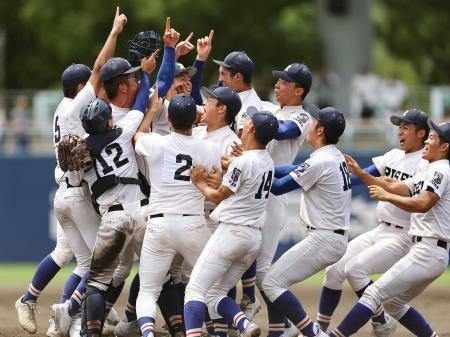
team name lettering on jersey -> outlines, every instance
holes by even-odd
[[[392,168],[386,166],[385,171],[385,176],[393,178],[397,180],[405,180],[411,177],[412,176],[408,174]]]
[[[420,181],[416,183],[415,182],[414,187],[413,196],[419,195],[421,192],[423,188],[424,182],[425,181]]]

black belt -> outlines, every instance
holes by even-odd
[[[115,211],[119,211],[124,210],[124,208],[122,204],[118,204],[110,207],[108,209],[109,212]],[[140,201],[140,205],[143,206],[148,205],[149,203],[149,199],[143,199]]]
[[[68,176],[67,178],[66,176],[65,180],[67,188],[71,188],[82,187],[82,182],[78,185],[71,185],[69,182]]]
[[[334,233],[342,235],[345,235],[345,230],[339,229],[337,230],[333,230]],[[316,228],[309,226],[306,227],[310,230],[315,230]]]
[[[397,225],[384,221],[380,221],[383,223],[388,226],[389,226],[399,229],[404,229],[404,227],[402,226]]]
[[[442,240],[437,240],[437,246],[442,248],[447,249],[447,242]],[[412,239],[413,242],[421,242],[423,238],[424,237],[418,236],[413,236]]]
[[[150,215],[150,218],[155,218],[164,217],[164,214],[162,213],[157,213],[159,214],[154,214]],[[201,216],[198,214],[180,214],[178,215],[185,216]],[[173,214],[176,215],[178,214]]]

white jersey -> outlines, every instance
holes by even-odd
[[[133,146],[132,139],[143,118],[143,114],[141,111],[133,110],[128,112],[126,116],[117,123],[114,129],[120,135],[105,146],[104,146],[100,153],[100,158],[95,160],[95,168],[88,171],[85,177],[91,188],[93,184],[97,179],[96,171],[99,176],[102,177],[113,174],[119,177],[138,178],[138,169]],[[102,215],[111,205],[122,204],[126,211],[136,211],[140,206],[136,202],[145,198],[138,184],[119,184],[104,192],[97,200]]]
[[[237,135],[233,131],[229,126],[225,126],[212,132],[208,132],[207,126],[200,126],[193,128],[193,134],[192,132],[193,137],[198,139],[210,141],[218,145],[221,155],[229,155],[232,149],[230,145],[234,142],[241,143],[241,141]]]
[[[96,97],[94,89],[91,83],[88,81],[82,90],[78,93],[74,99],[67,98],[63,98],[56,110],[53,118],[54,134],[53,140],[56,158],[57,158],[57,147],[61,139],[65,136],[70,134],[82,137],[86,134],[82,126],[80,118],[80,114],[83,108]],[[64,177],[68,173],[64,173],[60,168],[58,162],[55,171],[55,181],[59,184],[64,181]]]
[[[222,184],[230,189],[234,193],[228,198],[222,201],[211,214],[210,217],[217,222],[261,228],[264,224],[264,212],[269,194],[273,176],[274,168],[273,162],[266,149],[262,150],[252,150],[244,151],[243,155],[235,159],[230,165],[226,174],[224,175]]]
[[[220,167],[220,156],[218,148],[212,143],[199,140],[190,136],[174,133],[164,136],[154,133],[141,136],[135,144],[136,153],[144,157],[151,169],[149,175],[151,187],[149,210],[150,214],[166,213],[171,214],[204,214],[204,196],[192,183],[189,174],[189,170],[192,164],[204,165],[211,170],[213,165]]]
[[[110,103],[110,106],[112,110],[112,115],[113,125],[117,125],[117,123],[125,117],[130,110],[129,108],[123,108]]]
[[[444,159],[430,163],[427,169],[420,172],[411,178],[404,181],[408,187],[413,197],[424,191],[430,191],[435,193],[439,198],[436,204],[426,213],[412,213],[411,220],[411,227],[409,233],[411,235],[440,239],[450,242],[450,170],[449,161]]]
[[[301,132],[299,137],[283,140],[273,140],[268,144],[267,149],[274,162],[275,166],[291,164],[295,159],[301,145],[306,138],[309,126],[311,122],[311,118],[307,112],[300,106],[287,106],[281,107],[273,104],[270,110],[278,120],[283,121],[289,120],[290,121],[295,122]]]
[[[253,106],[262,111],[263,107],[261,100],[255,90],[252,87],[251,89],[244,91],[238,93],[241,100],[242,105],[240,110],[236,116],[235,121],[237,130],[242,130],[247,116],[246,112],[248,107]]]
[[[422,159],[423,148],[413,153],[406,153],[399,149],[393,149],[383,155],[372,159],[375,166],[382,176],[389,177],[398,180],[405,180],[413,176],[424,167],[428,166],[428,162]],[[376,211],[378,220],[401,226],[405,228],[410,228],[411,213],[403,210],[388,202],[380,201],[379,200]]]
[[[302,187],[303,192],[300,199],[300,217],[302,222],[307,226],[318,229],[338,230],[339,229],[348,230],[350,225],[350,216],[351,186],[348,168],[345,162],[344,157],[335,145],[328,145],[320,148],[313,152],[307,160],[289,175]]]

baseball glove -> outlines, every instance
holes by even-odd
[[[65,172],[70,171],[77,171],[82,168],[87,167],[92,165],[92,161],[89,149],[84,139],[78,136],[74,135],[67,135],[58,143],[58,159],[61,170]]]

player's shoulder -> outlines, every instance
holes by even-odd
[[[195,138],[203,138],[207,133],[207,126],[205,125],[199,125],[201,126],[194,127],[192,130],[192,136]]]
[[[382,155],[386,158],[389,159],[400,159],[404,158],[405,154],[406,153],[402,150],[397,148],[394,148]]]
[[[65,97],[59,102],[59,103],[55,110],[55,116],[61,116],[71,111],[71,109],[73,105],[73,99]]]

